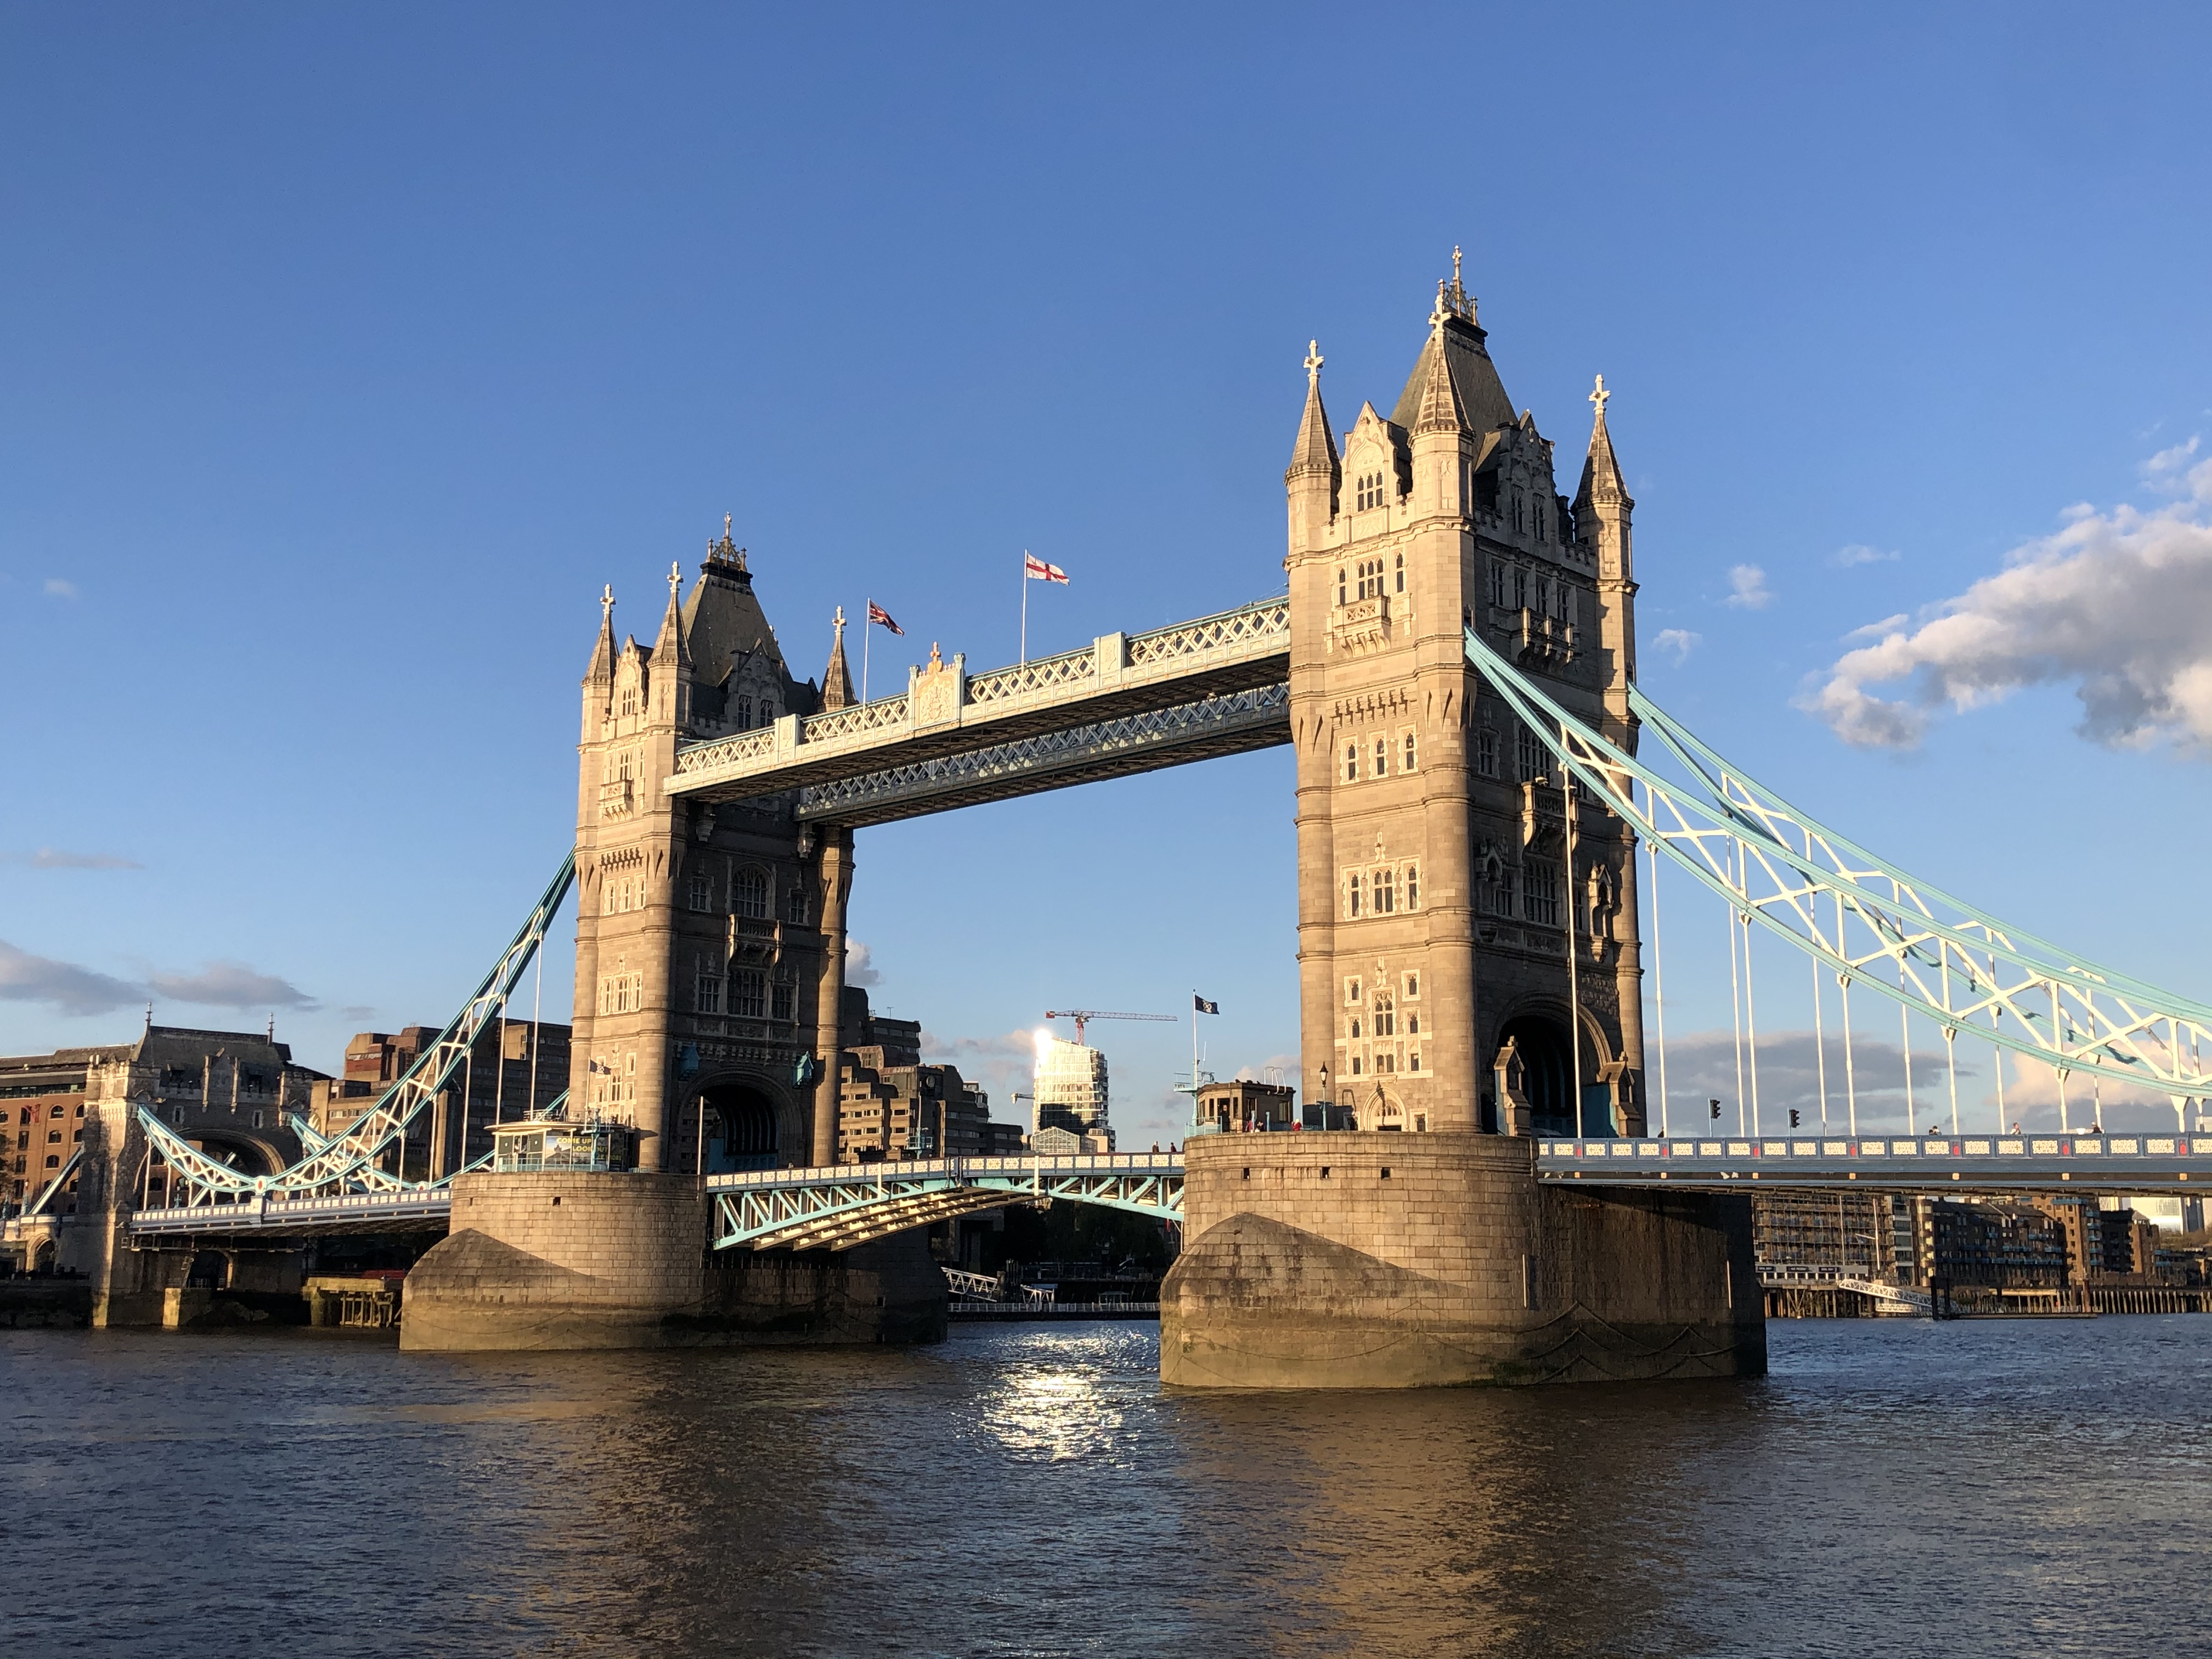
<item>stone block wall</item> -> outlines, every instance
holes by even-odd
[[[404,1281],[400,1346],[420,1352],[935,1340],[945,1334],[945,1285],[918,1231],[845,1252],[709,1251],[708,1199],[690,1176],[651,1173],[475,1173],[456,1178],[452,1234],[422,1257]]]
[[[1328,1133],[1197,1137],[1186,1145],[1185,1249],[1163,1288],[1162,1376],[1182,1386],[1373,1387],[1754,1374],[1764,1370],[1764,1330],[1746,1202],[1701,1195],[1591,1194],[1538,1185],[1528,1139],[1475,1133]]]

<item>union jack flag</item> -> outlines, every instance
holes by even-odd
[[[1064,570],[1025,551],[1024,556],[1026,578],[1065,585],[1069,582],[1069,577]]]
[[[884,610],[871,599],[867,604],[867,620],[870,624],[882,626],[896,635],[903,636],[903,630]]]

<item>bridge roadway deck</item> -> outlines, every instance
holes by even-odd
[[[128,1226],[133,1237],[240,1233],[292,1235],[423,1231],[449,1223],[452,1199],[450,1188],[438,1188],[288,1199],[269,1198],[132,1212]]]
[[[713,1243],[716,1248],[845,1248],[896,1232],[1015,1202],[1055,1198],[1126,1210],[1165,1221],[1180,1218],[1183,1164],[1179,1153],[1152,1153],[950,1158],[747,1172],[708,1177],[707,1187],[714,1203]]]
[[[665,793],[717,802],[799,790],[799,816],[860,826],[1288,742],[1289,607],[1287,595],[1146,633],[1104,635],[1086,648],[971,676],[958,656],[939,672],[917,671],[906,690],[848,708],[781,719],[770,727],[683,744]]]
[[[1643,1188],[1682,1186],[1708,1189],[1842,1188],[1927,1193],[2069,1190],[2108,1193],[2182,1192],[2212,1184],[2212,1135],[2106,1135],[1540,1139],[1535,1163],[1539,1179]],[[710,1176],[704,1185],[716,1206],[715,1241],[721,1245],[843,1248],[904,1229],[1009,1203],[1049,1198],[1107,1205],[1169,1219],[1180,1214],[1183,1160],[1178,1152],[1087,1156],[960,1158],[784,1169]],[[451,1194],[443,1188],[239,1202],[134,1212],[129,1223],[133,1237],[229,1234],[298,1234],[421,1230],[449,1218]]]

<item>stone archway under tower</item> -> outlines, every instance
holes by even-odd
[[[1625,1129],[1620,1093],[1625,1086],[1623,1068],[1612,1054],[1601,1025],[1584,1010],[1577,1021],[1580,1055],[1569,1050],[1565,1009],[1547,1006],[1518,1012],[1501,1025],[1492,1069],[1498,1109],[1486,1115],[1485,1127],[1537,1135],[1607,1137]]]
[[[667,1165],[698,1172],[703,1158],[704,1173],[715,1174],[779,1168],[787,1162],[786,1150],[806,1146],[806,1110],[782,1088],[761,1076],[738,1073],[711,1078],[693,1091],[678,1115],[678,1145]]]

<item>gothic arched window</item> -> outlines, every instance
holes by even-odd
[[[738,872],[732,884],[732,909],[739,917],[765,921],[769,915],[769,886],[767,872],[757,866],[748,866]]]

